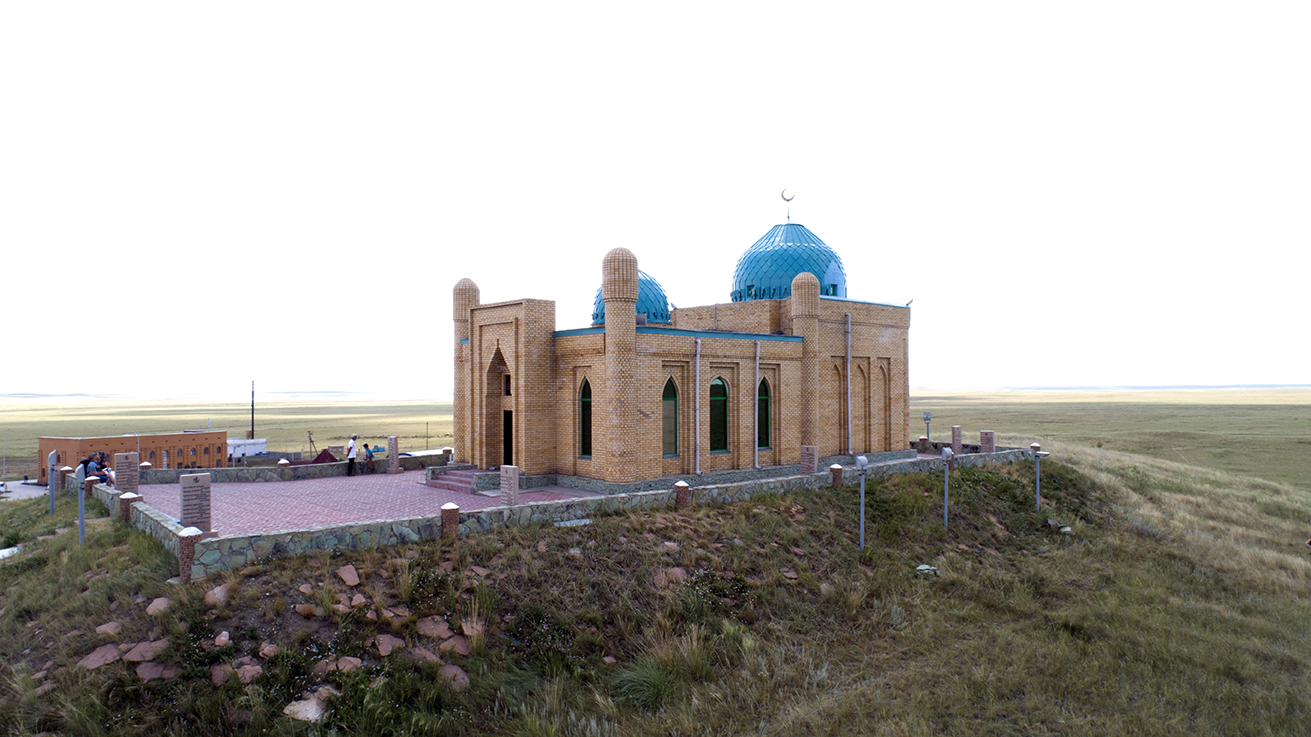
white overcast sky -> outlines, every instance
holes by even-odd
[[[1311,6],[1306,3],[1111,2],[719,3],[10,2],[0,5],[0,284],[8,331],[0,391],[244,398],[249,390],[378,392],[425,401],[450,396],[453,286],[463,276],[478,282],[484,303],[527,297],[555,300],[558,330],[587,326],[604,253],[624,245],[680,306],[727,302],[736,258],[786,214],[779,190],[795,193],[791,214],[842,255],[851,298],[912,305],[911,386],[932,388],[1310,383],[1306,290],[1311,279]]]

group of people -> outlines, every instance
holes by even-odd
[[[76,476],[79,486],[88,478],[96,478],[99,482],[112,487],[116,484],[113,469],[107,466],[107,455],[103,452],[95,452],[83,459],[77,469]]]
[[[356,442],[358,437],[356,434],[352,434],[347,447],[347,476],[354,476],[355,465],[357,456]],[[372,450],[367,442],[363,446],[366,455],[365,464],[365,470],[369,473],[374,473],[376,469],[375,465],[374,454],[376,447]]]

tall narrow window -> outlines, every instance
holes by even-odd
[[[662,397],[662,454],[669,456],[678,454],[678,399],[676,386],[671,378],[665,384]]]
[[[762,379],[758,387],[757,428],[757,447],[762,448],[770,448],[770,395],[769,386],[766,380]]]
[[[592,393],[589,382],[585,379],[580,390],[579,407],[579,427],[580,447],[579,456],[584,457],[592,457]]]
[[[715,378],[710,385],[710,410],[709,415],[710,427],[709,431],[711,452],[725,451],[729,450],[728,415],[728,392],[726,382],[721,378]]]

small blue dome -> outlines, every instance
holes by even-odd
[[[811,272],[820,282],[821,295],[845,298],[847,294],[846,274],[840,257],[818,237],[801,224],[778,224],[739,257],[735,270],[730,301],[737,302],[758,299],[781,299],[789,297],[792,280],[802,272]]]
[[[638,299],[636,305],[635,314],[645,313],[649,323],[662,323],[667,324],[671,322],[671,316],[666,294],[659,282],[645,272],[638,270]],[[598,288],[594,302],[594,310],[592,316],[593,324],[603,324],[605,320],[605,306],[602,295],[602,290]]]

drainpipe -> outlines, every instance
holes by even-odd
[[[695,356],[694,403],[694,439],[695,473],[700,476],[700,413],[699,409],[700,391],[700,369],[701,339],[697,338],[695,342],[696,350]]]
[[[852,440],[851,392],[851,375],[850,371],[851,363],[851,317],[850,313],[845,313],[846,324],[845,328],[846,346],[846,405],[847,427],[847,455],[853,455]]]
[[[760,340],[755,340],[755,386],[753,395],[754,435],[755,433],[753,464],[755,469],[760,469],[759,458],[759,396],[760,374]]]

